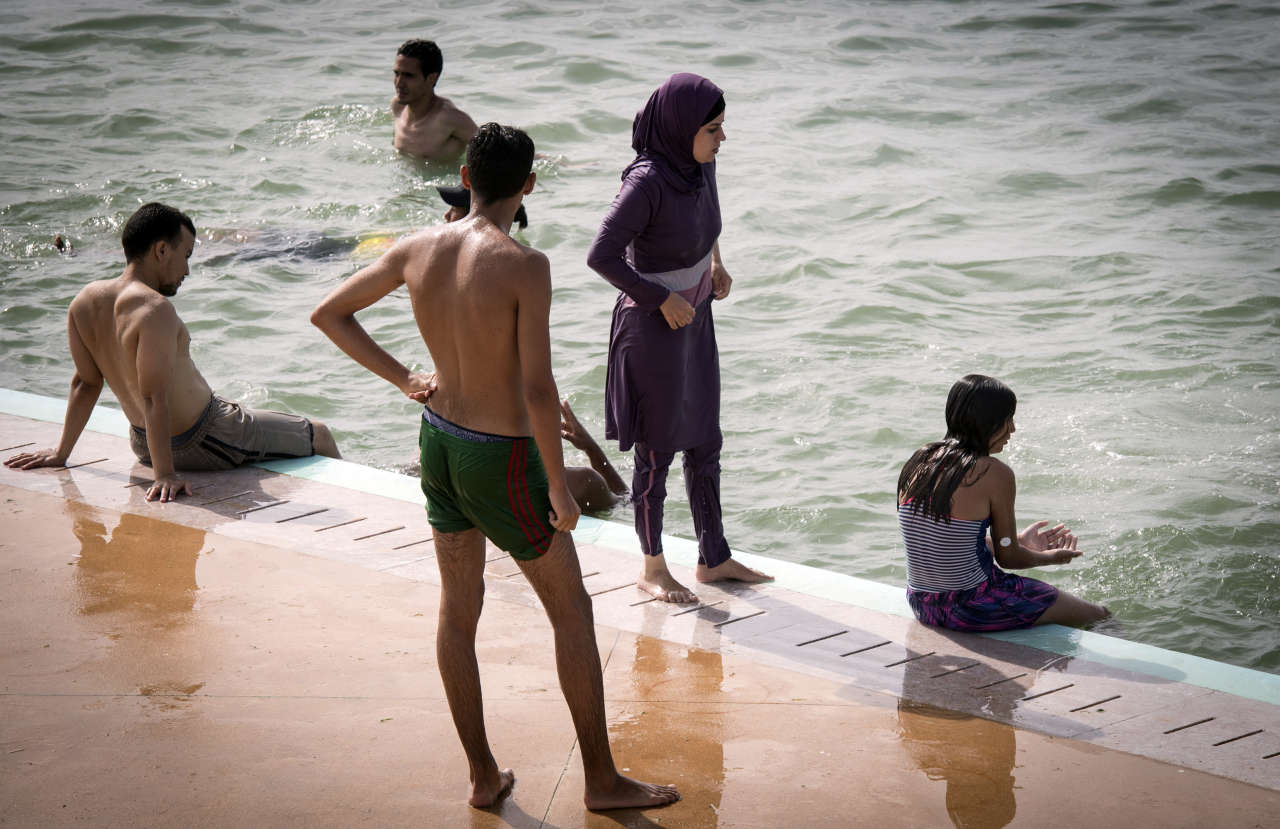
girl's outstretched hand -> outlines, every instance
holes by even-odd
[[[1049,558],[1050,563],[1057,564],[1065,564],[1084,554],[1076,548],[1077,541],[1075,536],[1070,536],[1069,542],[1045,551],[1045,555]]]
[[[1049,521],[1038,521],[1029,525],[1019,534],[1018,541],[1019,545],[1022,549],[1034,552],[1043,552],[1059,548],[1075,549],[1077,539],[1064,524],[1059,524],[1049,529],[1043,529],[1048,525]]]

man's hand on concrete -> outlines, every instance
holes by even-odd
[[[174,473],[168,476],[157,476],[156,480],[148,490],[145,497],[147,501],[157,500],[164,502],[176,500],[179,494],[191,495],[192,491],[189,484]]]
[[[46,467],[60,467],[65,466],[66,458],[58,455],[57,450],[53,449],[45,449],[32,452],[26,452],[11,456],[4,461],[4,465],[9,468],[25,470]]]

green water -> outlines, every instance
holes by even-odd
[[[407,36],[436,38],[447,60],[439,88],[475,117],[525,126],[542,152],[525,241],[551,256],[555,286],[552,330],[558,382],[588,426],[602,432],[604,361],[613,290],[585,267],[585,253],[629,158],[629,120],[652,88],[673,71],[699,71],[726,89],[728,141],[719,155],[726,261],[736,280],[733,297],[715,307],[724,383],[724,508],[733,546],[902,585],[906,577],[892,504],[897,470],[916,445],[941,435],[944,393],[955,378],[973,370],[1000,376],[1019,393],[1018,432],[1006,453],[1020,480],[1019,518],[1068,521],[1082,536],[1083,560],[1035,574],[1111,606],[1120,620],[1108,633],[1276,672],[1280,569],[1277,327],[1280,309],[1280,20],[1273,5],[1246,3],[795,2],[649,3],[637,12],[566,0],[513,3],[259,3],[211,0],[118,4],[11,0],[0,9],[0,318],[0,386],[63,395],[72,369],[64,348],[64,308],[83,282],[119,273],[118,229],[140,202],[162,199],[190,211],[203,235],[177,306],[192,331],[194,357],[214,387],[251,404],[296,410],[330,422],[348,458],[389,468],[408,461],[416,438],[415,407],[347,361],[305,322],[316,301],[360,264],[322,245],[434,224],[445,208],[432,189],[457,171],[400,157],[390,146],[391,57]],[[426,360],[400,294],[363,316],[375,336],[408,363]],[[670,502],[667,531],[692,534],[686,506]],[[50,242],[59,232],[75,243],[75,256],[59,255]]]

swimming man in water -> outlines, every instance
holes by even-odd
[[[105,382],[111,388],[131,425],[130,445],[139,460],[154,470],[154,484],[146,491],[147,500],[169,501],[192,491],[177,471],[229,469],[244,463],[317,454],[340,457],[332,436],[325,424],[290,414],[247,409],[215,395],[189,356],[190,334],[170,302],[189,273],[188,261],[195,244],[195,225],[187,215],[170,206],[152,202],[139,208],[125,224],[121,237],[127,264],[121,277],[89,283],[70,303],[67,322],[70,349],[75,368],[59,447],[9,457],[4,465],[20,469],[64,466],[91,414]]]
[[[346,354],[417,401],[428,402],[420,424],[421,478],[441,576],[442,595],[437,633],[437,659],[451,712],[469,764],[472,806],[489,807],[513,786],[514,774],[497,766],[486,736],[475,640],[484,590],[485,538],[512,555],[539,596],[554,631],[558,675],[582,752],[586,807],[592,810],[662,806],[679,800],[676,788],[635,781],[618,773],[607,738],[601,665],[594,632],[593,614],[571,535],[580,513],[566,481],[561,444],[561,409],[551,365],[549,322],[551,281],[548,257],[511,239],[509,232],[516,210],[535,184],[533,142],[519,129],[486,123],[469,143],[461,177],[474,196],[468,217],[403,238],[376,262],[356,273],[326,297],[311,318]],[[434,375],[413,373],[371,338],[354,316],[403,285],[407,287],[415,320],[437,371]]]
[[[400,46],[394,64],[394,78],[395,94],[391,103],[391,111],[394,117],[394,146],[403,152],[433,161],[454,161],[460,156],[477,129],[475,122],[448,99],[436,94],[435,87],[442,70],[442,53],[433,41],[411,39]]]

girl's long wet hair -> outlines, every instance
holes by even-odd
[[[948,394],[945,411],[947,432],[943,440],[928,444],[913,454],[901,470],[897,487],[899,503],[908,503],[913,512],[949,523],[952,497],[980,458],[988,456],[991,439],[1001,431],[1016,411],[1016,395],[998,379],[971,373],[953,384]]]

